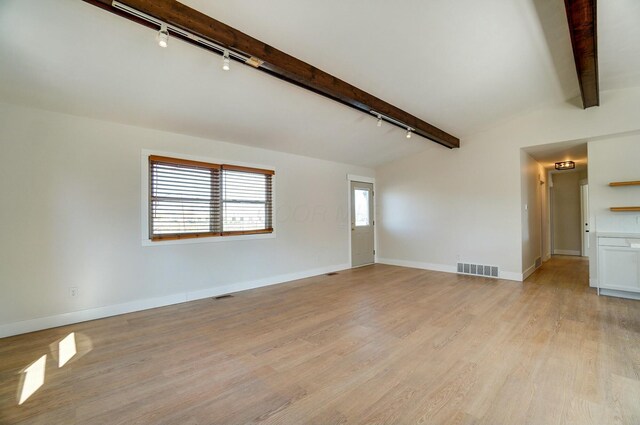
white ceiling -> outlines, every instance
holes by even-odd
[[[635,0],[598,1],[598,31],[600,86],[601,90],[618,89],[640,86],[640,1]]]
[[[372,166],[424,150],[430,142],[417,136],[408,141],[400,129],[386,125],[377,129],[374,118],[236,63],[230,72],[222,72],[218,56],[172,39],[167,50],[157,47],[155,32],[77,0],[1,0],[0,5],[0,100],[130,124],[367,166]],[[465,136],[543,104],[571,99],[579,94],[562,0],[412,0],[393,2],[378,0],[328,1],[274,0],[187,0],[187,4],[345,80],[461,138],[464,148]],[[634,0],[600,2],[599,39],[601,63],[601,89],[640,86],[640,2]]]

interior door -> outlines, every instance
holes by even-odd
[[[374,263],[374,243],[373,188],[373,184],[360,182],[352,181],[350,190],[351,200],[351,241],[352,267],[356,267]]]

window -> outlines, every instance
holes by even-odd
[[[149,213],[149,238],[154,241],[203,237],[241,235],[273,232],[273,216],[272,191],[274,171],[223,164],[215,164],[151,155],[149,159],[150,186]]]
[[[355,226],[370,226],[369,196],[369,190],[363,189],[354,189],[355,215]]]

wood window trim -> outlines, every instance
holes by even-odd
[[[150,176],[149,181],[149,221],[150,225],[149,238],[150,242],[157,242],[196,239],[223,237],[257,235],[270,234],[274,233],[273,222],[273,183],[272,179],[268,179],[271,187],[265,188],[267,215],[265,218],[269,226],[268,228],[251,230],[227,231],[222,230],[213,232],[182,233],[170,234],[153,234],[152,225],[153,221],[151,211],[153,199],[152,192],[152,180]],[[223,171],[223,170],[259,174],[271,177],[275,175],[274,170],[241,166],[230,164],[218,164],[157,155],[148,155],[149,170],[154,162],[167,165],[175,165]],[[223,211],[224,200],[219,198],[220,211]],[[222,216],[219,221],[222,223]]]
[[[226,164],[217,164],[178,158],[167,157],[165,156],[149,155],[149,161],[167,164],[172,164],[211,169],[220,169],[232,171],[246,172],[267,175],[275,175],[275,171],[273,170]]]
[[[273,170],[264,169],[247,167],[243,166],[239,166],[227,164],[224,164],[221,166],[223,170],[234,171],[253,173],[257,174],[270,175],[275,175],[275,171]]]
[[[238,236],[256,234],[264,234],[273,233],[274,229],[272,228],[268,228],[266,229],[253,230],[245,231],[229,231],[223,232],[222,231],[221,236]]]
[[[153,241],[160,241],[177,240],[190,239],[210,237],[215,237],[222,236],[220,232],[208,232],[204,233],[193,233],[171,234],[165,234],[152,236],[151,239]]]
[[[243,231],[212,232],[202,233],[194,233],[172,234],[168,234],[158,235],[151,238],[152,241],[162,241],[175,240],[190,239],[210,237],[239,236],[261,234],[268,234],[273,233],[274,229],[272,227],[267,229],[263,229]]]
[[[218,164],[209,163],[205,162],[189,160],[184,159],[153,155],[149,155],[149,163],[153,162],[166,164],[171,165],[179,165],[196,167],[200,168],[213,169],[220,170],[222,166]]]

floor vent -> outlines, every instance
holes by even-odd
[[[542,261],[541,257],[538,257],[535,261],[535,266],[534,266],[537,270],[537,268],[541,267],[542,263]]]
[[[331,272],[326,274],[328,276],[334,276],[339,274],[336,272]]]
[[[494,266],[483,265],[464,263],[457,263],[457,273],[464,274],[479,276],[498,278],[499,274],[498,267]]]
[[[233,295],[227,294],[225,295],[223,295],[214,297],[215,300],[217,300],[229,298],[233,297]]]

